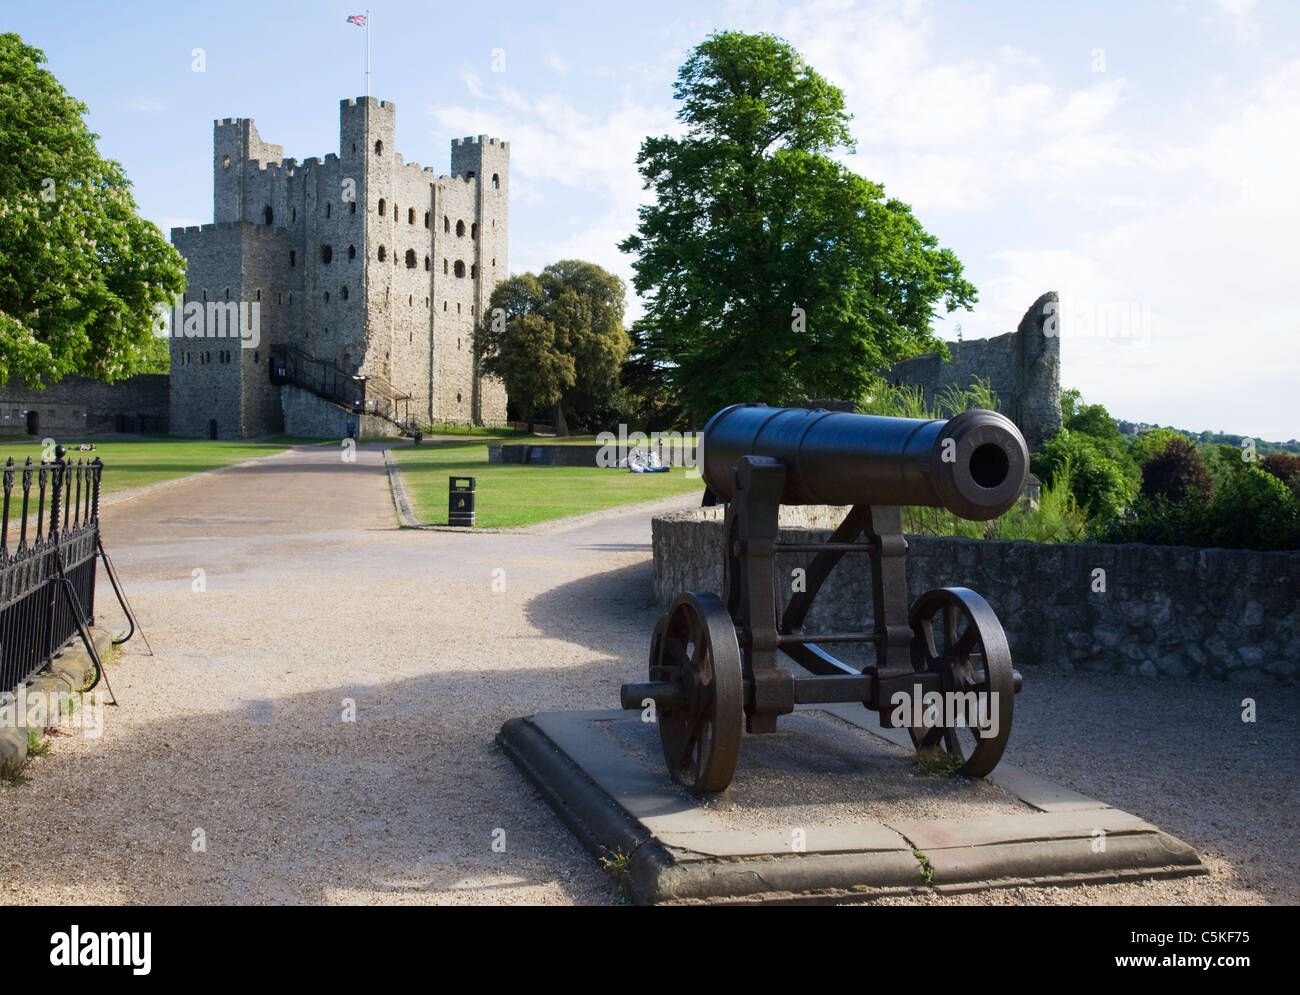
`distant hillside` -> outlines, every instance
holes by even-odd
[[[1139,423],[1117,420],[1121,434],[1134,436],[1150,429],[1165,427],[1184,435],[1194,442],[1205,444],[1225,444],[1240,447],[1243,439],[1252,437],[1239,434],[1214,433],[1207,431],[1199,433],[1192,432],[1172,426],[1161,426],[1157,424]],[[1300,441],[1293,439],[1286,442],[1270,442],[1255,438],[1255,449],[1261,456],[1276,452],[1284,452],[1300,454]]]

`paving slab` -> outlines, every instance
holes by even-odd
[[[1006,763],[984,780],[920,775],[905,730],[879,729],[875,715],[855,705],[799,706],[775,734],[745,737],[736,776],[727,791],[703,800],[690,795],[666,775],[656,726],[634,711],[572,711],[543,713],[507,721],[496,739],[588,851],[621,864],[626,895],[637,904],[778,904],[865,901],[894,895],[959,892],[990,888],[1115,882],[1206,873],[1194,849],[1142,819]]]

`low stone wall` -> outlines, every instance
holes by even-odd
[[[966,586],[986,597],[1004,626],[1017,668],[1051,663],[1083,671],[1300,683],[1300,553],[1139,545],[1055,544],[909,536],[908,585],[911,599],[934,587]],[[722,508],[659,515],[653,522],[655,594],[662,609],[682,590],[722,591]],[[871,626],[872,604],[868,557],[846,556],[822,589],[808,623],[809,631],[851,630]],[[783,541],[824,541],[835,514],[824,509],[784,509]],[[779,556],[782,578],[809,559],[804,555]],[[784,510],[801,515],[805,521],[787,520]],[[783,603],[791,596],[789,583],[783,585]]]

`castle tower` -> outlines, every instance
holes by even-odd
[[[495,287],[508,273],[508,144],[486,136],[453,141],[450,176],[404,161],[395,149],[395,104],[366,97],[340,101],[339,153],[298,161],[283,158],[282,147],[263,142],[250,119],[228,119],[214,123],[214,225],[173,230],[173,242],[187,259],[187,303],[258,303],[261,317],[258,345],[181,336],[172,337],[172,426],[177,434],[238,438],[280,431],[311,436],[396,433],[391,419],[463,423],[499,423],[505,420],[506,397],[501,383],[483,378],[473,359],[472,335]],[[390,420],[355,418],[348,396],[401,398],[388,408]],[[293,368],[314,370],[312,384],[272,382],[270,363],[281,369],[291,354]]]

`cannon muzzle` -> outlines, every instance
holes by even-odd
[[[985,410],[968,410],[949,420],[910,419],[739,403],[718,411],[703,429],[701,471],[710,489],[725,501],[731,501],[734,469],[745,455],[779,459],[787,469],[781,504],[906,505],[942,507],[965,519],[983,521],[996,518],[1017,502],[1028,473],[1028,450],[1019,429],[1004,415]]]

